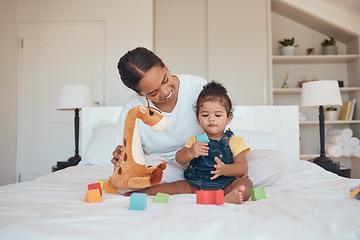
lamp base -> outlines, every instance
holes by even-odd
[[[69,158],[68,161],[58,161],[57,164],[57,168],[62,169],[67,168],[65,167],[75,166],[81,161],[81,157],[77,155],[76,157],[76,155],[74,156]]]
[[[318,158],[313,159],[313,163],[317,164],[318,165],[326,170],[335,170],[339,169],[339,163],[337,162],[333,162],[333,160],[331,158],[323,156],[316,157]]]
[[[79,155],[75,155],[75,156],[69,158],[68,161],[70,163],[74,165],[74,166],[78,164],[81,160],[81,157]]]

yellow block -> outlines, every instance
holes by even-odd
[[[106,182],[109,180],[107,179],[100,179],[96,182],[99,182],[101,186],[101,189],[104,190],[105,190]]]
[[[86,194],[85,201],[89,203],[102,202],[102,199],[100,193],[98,189],[93,189],[91,190],[87,190]]]
[[[106,193],[118,193],[118,189],[111,185],[110,182],[111,181],[107,181],[106,183],[105,190]]]
[[[356,196],[360,191],[360,189],[358,188],[356,189],[352,192],[350,193],[352,197],[353,195],[354,199]]]

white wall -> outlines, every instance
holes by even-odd
[[[16,146],[17,124],[18,76],[18,60],[19,24],[26,23],[67,22],[105,21],[106,25],[105,42],[105,58],[104,95],[103,104],[107,106],[121,106],[132,92],[122,84],[117,71],[117,63],[120,57],[127,51],[138,46],[143,46],[153,50],[153,2],[149,0],[61,0],[0,0],[0,62],[0,77],[1,81],[0,94],[1,123],[0,128],[0,186],[11,183],[16,182]]]
[[[0,82],[0,108],[1,112],[0,121],[0,185],[12,183],[16,181],[16,159],[17,109],[18,63],[18,39],[17,16],[17,2],[12,0],[0,0]]]

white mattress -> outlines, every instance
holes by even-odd
[[[351,197],[348,189],[360,184],[360,179],[346,179],[326,171],[311,163],[296,160],[288,163],[285,175],[274,186],[265,187],[267,198],[259,201],[248,201],[241,205],[226,204],[220,205],[196,205],[196,196],[191,194],[177,195],[170,196],[168,203],[153,203],[153,197],[149,196],[146,211],[137,211],[129,210],[129,198],[118,194],[103,193],[103,203],[88,203],[84,201],[87,185],[100,179],[107,178],[112,174],[113,168],[108,166],[77,166],[49,174],[31,182],[24,182],[0,187],[0,239],[159,239],[287,239],[360,239],[360,201]]]

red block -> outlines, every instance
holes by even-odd
[[[201,191],[196,191],[196,203],[199,204],[211,204],[220,205],[224,204],[224,194],[223,190],[199,190]]]
[[[88,186],[88,190],[97,189],[100,191],[100,196],[102,196],[102,190],[100,182],[96,182],[98,183],[89,184]]]

